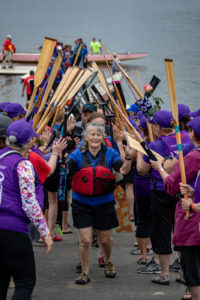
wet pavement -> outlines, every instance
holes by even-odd
[[[115,279],[105,277],[104,273],[104,269],[99,267],[97,262],[98,248],[92,247],[91,252],[91,268],[90,272],[91,282],[85,286],[74,285],[74,281],[79,274],[76,273],[76,265],[79,261],[77,249],[77,231],[73,227],[73,234],[67,234],[63,235],[63,242],[55,242],[52,250],[47,257],[44,253],[45,249],[42,244],[38,244],[34,243],[34,249],[36,261],[37,275],[37,283],[33,293],[32,299],[43,300],[88,300],[113,299],[117,300],[136,299],[148,299],[157,300],[162,299],[168,300],[181,299],[185,289],[184,285],[174,282],[179,273],[170,273],[170,286],[162,286],[151,283],[151,279],[157,275],[143,274],[137,274],[137,268],[141,266],[136,263],[138,256],[130,255],[130,250],[134,248],[134,244],[135,238],[133,233],[117,233],[113,230],[114,245],[112,259],[117,271],[117,275]],[[12,294],[13,290],[9,289],[8,300]],[[175,256],[175,252],[172,258],[172,263]],[[152,256],[148,256],[149,261]]]

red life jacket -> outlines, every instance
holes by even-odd
[[[101,153],[97,164],[94,168],[91,163],[90,159],[87,153],[86,152],[83,156],[83,161],[80,170],[73,176],[72,183],[72,187],[73,191],[79,193],[83,195],[92,196],[97,196],[105,194],[107,194],[114,191],[115,185],[115,177],[108,167],[107,163],[105,158],[106,148],[101,149]]]

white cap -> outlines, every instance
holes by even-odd
[[[6,38],[12,39],[12,36],[11,35],[7,35]]]

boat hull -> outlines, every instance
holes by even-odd
[[[24,63],[37,63],[39,59],[40,54],[38,53],[15,53],[13,56],[13,62]],[[117,54],[117,58],[118,57],[120,61],[125,61],[139,59],[143,58],[147,56],[147,53],[143,52],[145,53],[121,53]],[[105,62],[105,58],[106,56],[107,61],[111,63],[112,59],[111,55],[107,54],[105,56],[102,54],[88,54],[88,61],[89,63],[93,61],[97,62],[95,63],[100,63],[104,64]],[[0,61],[2,61],[3,56],[4,55],[0,54]]]

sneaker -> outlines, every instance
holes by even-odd
[[[90,282],[90,279],[88,274],[82,273],[81,274],[75,281],[75,284],[86,284]]]
[[[52,240],[55,241],[53,242],[62,241],[62,237],[61,237],[56,233],[54,233],[52,237]]]
[[[137,269],[137,273],[144,274],[160,274],[161,272],[161,270],[160,265],[156,264],[154,260],[155,259],[151,259],[151,260],[145,267],[141,267]]]
[[[76,266],[76,273],[82,273],[82,266],[80,261]]]
[[[15,68],[12,66],[12,65],[8,67],[10,68]]]
[[[2,69],[6,69],[6,66],[2,66]]]
[[[114,278],[116,275],[116,271],[114,265],[113,266],[112,262],[108,261],[110,262],[105,262],[105,270],[104,272],[106,277],[110,278]]]
[[[145,255],[141,255],[137,261],[138,264],[145,265],[147,264],[147,257]]]
[[[170,284],[169,277],[170,276],[165,275],[167,276],[160,276],[153,279],[152,278],[152,283],[154,283],[162,285],[169,285]]]
[[[99,267],[103,268],[104,267],[105,267],[104,257],[99,257],[98,259],[98,263]]]
[[[169,265],[169,271],[175,272],[179,272],[181,268],[181,266],[179,262],[178,263],[178,258],[176,258],[174,262],[172,263],[174,264]]]

